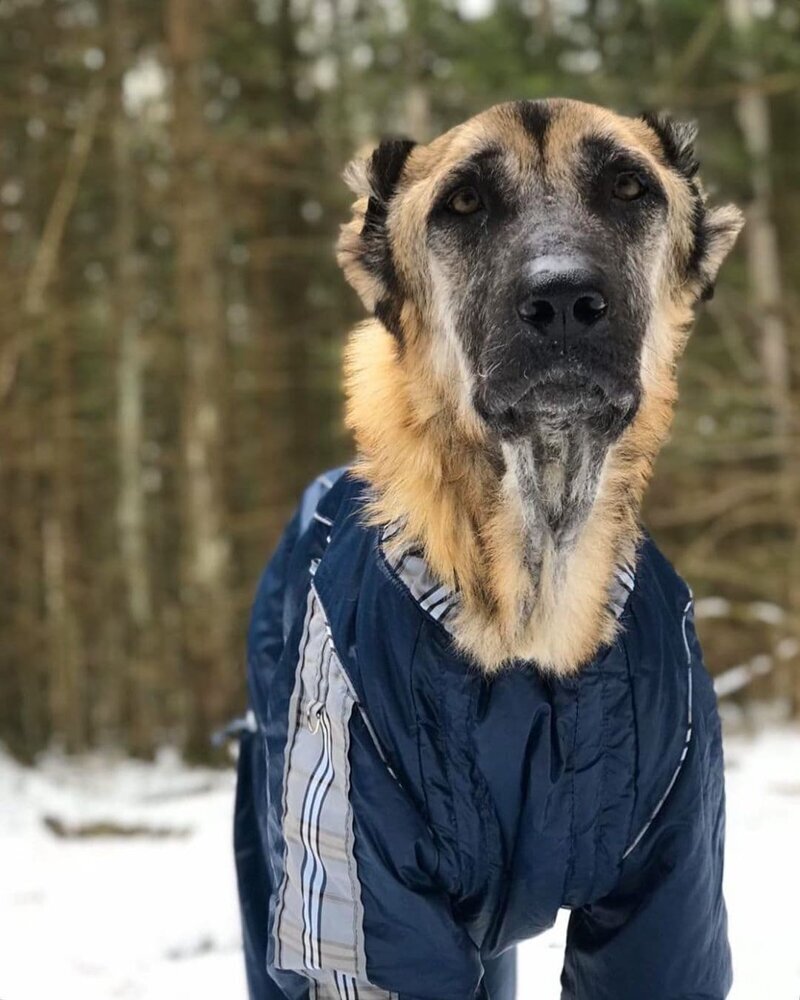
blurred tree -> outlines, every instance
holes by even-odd
[[[116,423],[118,455],[118,492],[116,513],[120,568],[124,583],[126,615],[121,630],[125,638],[123,657],[127,662],[127,683],[117,686],[127,692],[129,743],[137,753],[150,754],[158,730],[156,705],[157,689],[155,678],[158,621],[154,618],[145,490],[144,359],[141,324],[137,306],[141,293],[138,241],[137,188],[134,158],[134,124],[125,107],[125,75],[132,63],[134,29],[128,0],[110,0],[108,12],[108,76],[114,102],[111,120],[114,181],[113,190],[113,318],[117,339]],[[121,704],[114,704],[113,717],[119,722],[126,714]]]
[[[497,100],[558,94],[606,103],[630,112],[657,105],[700,120],[704,180],[747,206],[750,228],[686,354],[674,440],[661,459],[645,518],[695,589],[708,658],[715,670],[743,664],[755,679],[733,697],[785,697],[800,711],[800,440],[798,425],[800,214],[794,139],[800,125],[800,11],[795,0],[588,0],[396,0],[224,0],[200,5],[184,0],[0,0],[0,436],[0,542],[7,571],[0,578],[0,739],[28,758],[53,741],[72,750],[114,741],[141,755],[170,740],[195,757],[209,756],[209,732],[243,705],[243,642],[248,605],[258,572],[306,480],[349,454],[339,415],[339,355],[343,334],[361,312],[334,265],[333,242],[350,200],[339,175],[349,155],[386,133],[406,132],[422,141]]]
[[[184,620],[185,682],[192,706],[188,722],[187,751],[196,757],[204,754],[212,728],[222,719],[226,706],[226,676],[230,670],[231,620],[229,586],[229,542],[222,485],[224,441],[225,330],[220,276],[217,266],[219,232],[213,166],[207,154],[209,143],[204,112],[205,8],[200,11],[190,0],[168,0],[166,8],[167,40],[172,79],[173,221],[176,242],[175,293],[177,319],[184,350],[182,457],[184,462],[183,499],[184,548],[181,598]]]

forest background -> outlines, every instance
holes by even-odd
[[[699,122],[703,176],[712,194],[743,206],[749,223],[696,330],[681,368],[681,400],[672,441],[660,459],[645,523],[694,588],[706,658],[732,711],[768,701],[783,715],[800,714],[800,391],[800,195],[797,138],[800,133],[800,8],[795,0],[165,0],[0,0],[0,740],[25,761],[49,746],[73,752],[110,745],[146,757],[170,743],[194,760],[212,755],[209,734],[245,706],[243,652],[248,607],[260,571],[303,486],[321,470],[347,460],[352,450],[342,426],[339,368],[343,337],[361,309],[336,268],[332,247],[351,200],[339,175],[351,154],[390,132],[424,140],[498,100],[562,94],[630,112],[661,107]]]

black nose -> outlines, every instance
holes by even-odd
[[[543,335],[566,339],[577,337],[584,334],[606,315],[609,305],[604,283],[599,275],[583,268],[565,267],[552,268],[545,266],[533,270],[526,278],[520,289],[517,305],[517,310],[521,319],[539,333]]]

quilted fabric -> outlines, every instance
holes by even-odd
[[[620,636],[572,679],[555,679],[522,662],[488,680],[458,652],[449,633],[446,610],[454,598],[425,585],[424,566],[387,558],[380,531],[363,525],[366,484],[339,470],[320,478],[307,492],[258,588],[249,634],[248,683],[256,730],[245,735],[240,755],[235,837],[250,1000],[395,997],[399,1000],[512,1000],[515,996],[514,945],[550,927],[562,906],[572,910],[562,980],[563,1000],[724,1000],[732,983],[721,886],[724,830],[722,750],[715,699],[694,630],[690,592],[649,538],[643,542],[635,566],[620,570]]]

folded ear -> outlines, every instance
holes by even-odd
[[[744,218],[737,206],[731,205],[709,208],[706,204],[706,196],[697,177],[699,165],[695,150],[697,127],[695,122],[681,122],[664,113],[645,113],[641,117],[659,138],[664,157],[669,166],[678,171],[687,181],[694,197],[693,246],[686,268],[687,276],[700,299],[708,299],[712,297],[717,276],[721,265],[733,246],[744,223]]]
[[[742,213],[733,203],[708,209],[704,204],[699,211],[703,214],[695,231],[694,268],[700,298],[707,300],[713,296],[714,286],[721,265],[733,247],[745,221]]]
[[[348,281],[357,292],[368,310],[378,316],[392,332],[398,333],[400,294],[399,283],[386,224],[390,202],[396,191],[409,155],[416,143],[406,138],[389,138],[382,141],[369,157],[353,159],[344,172],[344,179],[356,196],[351,221],[342,227],[337,249],[337,259]]]
[[[395,190],[404,166],[409,154],[416,144],[413,140],[402,137],[391,137],[383,139],[369,156],[355,158],[346,166],[343,177],[350,188],[357,196],[373,197],[379,201],[388,201]]]
[[[664,155],[669,165],[689,179],[695,176],[699,168],[699,162],[695,153],[695,143],[698,131],[696,121],[677,121],[666,113],[645,112],[640,116],[656,134],[660,140]]]

